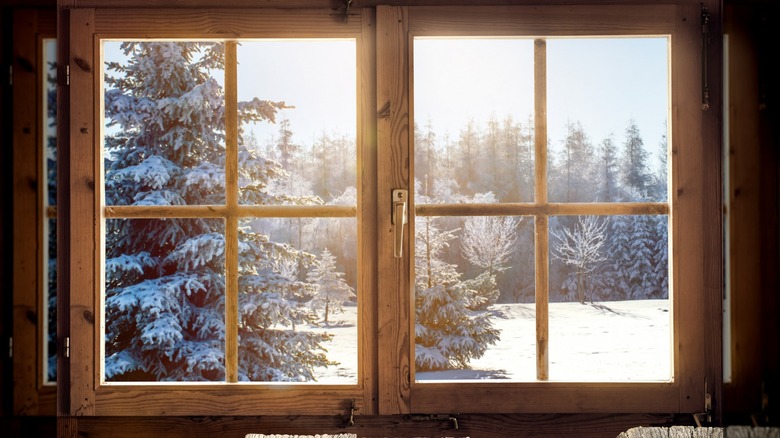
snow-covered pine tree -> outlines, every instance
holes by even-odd
[[[326,247],[322,252],[319,260],[315,261],[313,266],[308,275],[307,280],[314,285],[314,294],[312,300],[309,302],[313,309],[323,311],[323,321],[326,325],[329,324],[329,314],[339,311],[343,311],[343,305],[348,301],[356,297],[356,295],[352,287],[348,285],[344,279],[344,273],[336,271],[336,259]]]
[[[107,380],[162,381],[217,381],[225,379],[225,300],[225,254],[224,221],[217,219],[168,219],[114,219],[106,221],[105,308],[106,315],[105,372]],[[105,201],[107,205],[205,205],[225,203],[225,106],[223,89],[213,75],[224,69],[224,45],[220,43],[179,42],[126,42],[121,45],[125,61],[107,63],[105,106],[109,134],[105,138]],[[277,259],[312,260],[312,256],[243,226],[239,230],[239,379],[257,381],[293,381],[313,379],[312,368],[328,363],[320,344],[328,337],[290,328],[293,323],[311,320],[316,317],[297,302],[286,299],[282,291],[310,287],[274,271]],[[282,203],[266,190],[270,182],[284,175],[278,164],[257,155],[256,151],[246,147],[239,131],[239,202],[246,204]],[[238,103],[240,123],[272,121],[285,103],[255,100]]]
[[[415,220],[415,268],[416,272],[415,285],[415,362],[418,371],[468,368],[470,360],[481,357],[490,345],[495,344],[499,338],[499,330],[493,328],[489,312],[482,310],[471,310],[474,303],[470,294],[474,292],[465,287],[455,266],[440,259],[442,253],[452,240],[456,238],[453,231],[440,231],[433,222],[434,218],[418,216]]]

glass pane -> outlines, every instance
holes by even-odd
[[[357,123],[356,40],[262,40],[241,42],[237,50],[239,115],[242,132],[239,148],[239,199],[242,204],[295,204],[299,205],[338,204],[343,196],[356,188],[356,129]]]
[[[45,283],[43,304],[46,317],[44,320],[44,330],[42,331],[45,335],[44,343],[46,352],[44,363],[44,381],[47,385],[56,383],[57,371],[57,295],[57,256],[56,219],[47,219],[44,223],[44,229],[46,246],[43,266]]]
[[[209,42],[152,42],[103,42],[105,114],[104,129],[105,205],[164,205],[225,204],[225,180],[224,59],[224,44]]]
[[[415,377],[417,381],[480,379],[505,379],[525,381],[536,379],[534,226],[532,218],[498,216],[486,217],[444,217],[416,216],[415,221]]]
[[[357,246],[355,218],[277,218],[273,219],[248,219],[240,221],[239,242],[239,379],[245,381],[271,381],[358,384]]]
[[[669,85],[668,40],[664,38],[547,39],[547,108],[549,156],[548,182],[549,200],[555,202],[663,202],[667,200]]]
[[[672,377],[672,356],[671,303],[669,289],[668,216],[580,216],[576,217],[554,217],[550,219],[549,240],[550,249],[549,336],[550,380],[581,381],[669,381]]]
[[[106,381],[224,381],[225,303],[224,221],[220,219],[112,219],[105,222],[105,358],[104,369]]]
[[[46,193],[42,196],[45,218],[43,224],[43,237],[44,245],[42,266],[44,271],[43,302],[45,318],[42,332],[44,337],[43,342],[45,354],[43,360],[43,380],[45,384],[55,384],[57,375],[56,336],[57,327],[56,320],[56,260],[57,256],[56,239],[56,178],[56,94],[57,90],[56,39],[44,39],[42,43],[44,65],[42,103],[43,121],[42,134],[44,162],[41,169],[46,179]]]
[[[534,194],[534,139],[533,128],[534,90],[533,39],[492,39],[414,38],[414,177],[420,193],[426,195],[428,203],[479,202],[531,202]]]

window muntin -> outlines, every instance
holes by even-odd
[[[531,39],[414,37],[414,139],[416,211],[415,230],[415,374],[418,381],[490,379],[505,381],[669,381],[672,377],[672,319],[670,315],[667,203],[668,160],[668,38],[577,38]],[[536,292],[535,306],[515,302],[518,295],[511,292],[522,284]],[[536,341],[504,341],[529,327],[536,321]],[[534,214],[537,239],[529,227],[506,213]],[[614,205],[629,202],[638,216],[616,216]],[[640,127],[652,132],[657,148],[644,147]],[[583,125],[606,136],[596,149]],[[530,369],[506,365],[507,352]],[[613,136],[625,123],[625,140],[616,141]],[[522,200],[520,186],[530,193],[530,199]],[[453,72],[450,80],[439,79],[444,71]],[[513,255],[530,250],[530,259]],[[648,325],[631,321],[652,318]],[[638,91],[636,81],[648,84]],[[457,218],[458,213],[476,216]]]
[[[104,42],[106,127],[105,132],[105,312],[104,377],[106,382],[201,381],[320,382],[355,385],[358,381],[357,255],[356,122],[356,44],[354,39],[286,40]],[[335,76],[346,89],[333,94],[292,94],[300,101],[263,100],[250,96],[255,90],[293,93],[308,76],[319,81]],[[296,66],[309,53],[340,61],[323,66]],[[327,123],[326,106],[349,109],[336,112],[338,123]],[[321,181],[332,182],[339,174],[341,183],[322,188]],[[294,135],[298,125],[306,134],[299,140]],[[262,64],[263,57],[275,57],[275,63]],[[315,126],[313,119],[329,125]],[[346,306],[350,311],[335,315]],[[324,320],[324,305],[330,320]]]

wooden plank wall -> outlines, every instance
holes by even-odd
[[[731,127],[732,135],[752,136],[759,132],[758,138],[732,137],[732,145],[740,144],[739,148],[731,151],[741,172],[731,178],[739,178],[730,195],[734,196],[729,211],[746,215],[747,224],[735,228],[746,238],[733,240],[745,244],[732,250],[745,252],[737,259],[740,275],[740,302],[735,310],[733,330],[735,351],[739,351],[734,364],[735,381],[725,387],[724,407],[727,419],[744,424],[748,415],[761,410],[761,379],[752,376],[778,376],[778,298],[777,152],[772,146],[778,128],[767,121],[776,113],[774,99],[766,111],[756,104],[759,73],[757,54],[753,52],[758,36],[746,26],[755,25],[755,6],[747,6],[739,12],[727,7],[726,28],[733,44],[744,44],[742,51],[731,50],[731,54],[751,57],[746,62],[731,60],[730,82],[748,88],[743,91],[732,90],[730,113],[734,111]],[[203,436],[243,437],[245,433],[317,433],[326,429],[357,433],[361,436],[475,436],[481,437],[570,435],[574,432],[583,437],[616,436],[619,432],[638,425],[688,424],[689,419],[670,416],[638,415],[466,415],[458,417],[460,429],[454,431],[450,422],[415,421],[403,416],[383,416],[357,417],[354,429],[341,429],[343,417],[223,417],[207,418],[173,417],[136,418],[132,417],[75,418],[63,419],[60,426],[61,436],[83,434],[91,437],[162,436],[197,438]],[[0,255],[1,274],[5,285],[9,284],[9,212],[5,211],[0,217],[0,246],[5,249]],[[267,0],[264,5],[285,7],[322,6],[338,7],[342,2],[334,0]],[[8,401],[10,376],[8,362],[4,359],[0,364],[0,390],[3,400],[1,414],[6,415],[10,410]],[[10,132],[6,75],[3,69],[0,88],[0,115],[5,133]],[[170,2],[163,0],[127,0],[122,7],[170,6]],[[4,340],[9,322],[7,315],[9,296],[4,294],[0,322],[0,334]],[[5,7],[0,12],[1,25],[0,48],[8,39],[9,21]],[[54,4],[50,1],[3,0],[2,6]],[[10,187],[10,160],[2,160],[3,187]],[[764,389],[772,394],[773,406],[778,406],[777,379]],[[212,4],[204,0],[183,0],[176,5],[196,7]],[[220,5],[242,7],[250,4],[250,0],[226,0]],[[11,422],[6,417],[0,424],[3,431],[11,432],[24,429],[20,422],[10,429],[4,427]],[[100,0],[78,1],[78,7],[104,6]],[[455,4],[459,1],[420,0],[418,4]],[[0,198],[10,204],[12,195],[4,189]],[[7,134],[3,134],[2,141],[5,156],[9,142]],[[364,6],[380,3],[372,0],[355,1]],[[709,269],[718,269],[717,260],[711,258]],[[380,2],[386,4],[409,4],[401,0]],[[576,1],[552,0],[548,3],[577,3]],[[750,272],[756,274],[761,281],[753,282]],[[718,183],[718,175],[712,175],[713,182]],[[750,147],[740,145],[755,141]],[[711,321],[714,330],[719,322]],[[492,2],[506,4],[512,1]]]
[[[780,9],[777,4],[754,2],[731,4],[726,7],[724,28],[728,38],[728,104],[729,135],[728,139],[729,169],[728,213],[730,222],[731,294],[731,338],[729,347],[731,351],[731,381],[725,384],[725,402],[726,420],[731,423],[749,423],[753,421],[764,424],[769,420],[780,421],[780,388],[778,349],[780,334],[778,288],[778,149],[778,87],[775,83],[780,71],[771,61],[777,51],[766,38],[773,32],[771,19]]]
[[[0,278],[5,291],[11,291],[9,279],[11,274],[10,262],[12,256],[8,242],[11,233],[10,222],[10,211],[4,208],[0,215],[0,271]],[[12,128],[8,115],[12,114],[9,107],[10,103],[7,71],[1,71],[0,76],[0,150],[3,156],[7,155],[11,142],[10,133]],[[12,363],[7,354],[0,354],[0,361],[0,412],[0,416],[10,415],[12,408],[12,375],[11,371]],[[3,345],[11,334],[12,330],[11,324],[12,294],[7,292],[0,295],[0,339]],[[7,47],[11,40],[11,19],[8,9],[2,8],[0,12],[0,65],[8,65]],[[11,201],[12,194],[10,177],[11,173],[10,160],[0,160],[0,179],[0,201],[7,206]]]

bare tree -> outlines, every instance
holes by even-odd
[[[512,217],[486,216],[476,216],[466,219],[462,236],[462,251],[464,256],[471,264],[486,269],[489,275],[505,270],[511,254],[515,251],[517,238],[517,220]]]
[[[599,264],[607,258],[603,251],[606,240],[606,234],[607,220],[601,220],[596,216],[578,216],[578,220],[573,230],[564,227],[560,232],[551,232],[555,240],[553,248],[553,257],[570,266],[574,267],[576,278],[578,300],[584,304],[586,299],[586,281]]]

